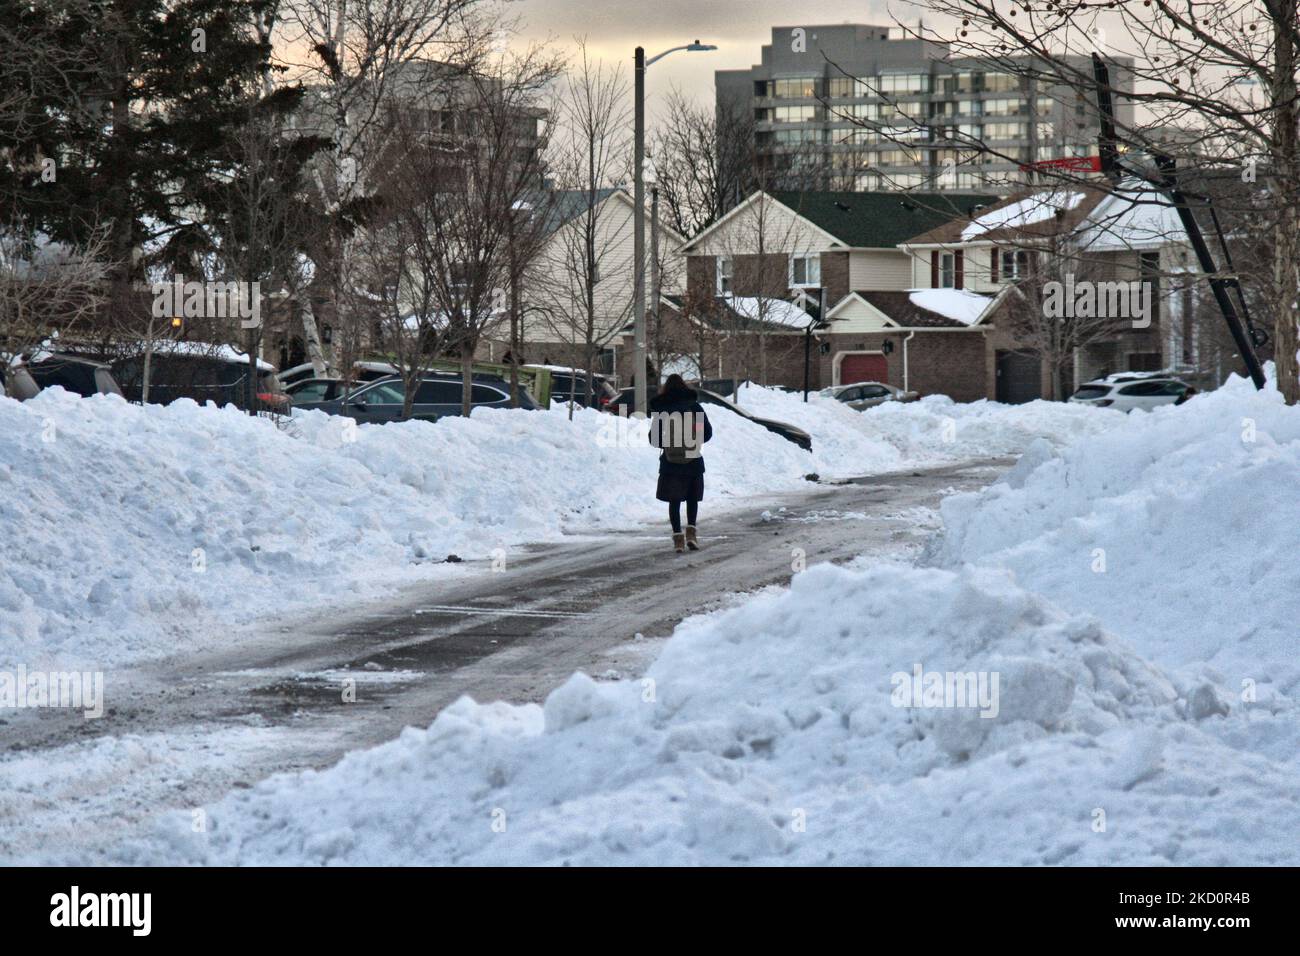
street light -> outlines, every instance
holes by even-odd
[[[656,55],[647,60],[643,48],[638,46],[634,52],[634,323],[634,406],[637,413],[645,414],[647,407],[646,367],[645,239],[644,182],[644,82],[646,67],[671,53],[679,51],[696,52],[716,50],[717,46],[696,42],[672,48]]]

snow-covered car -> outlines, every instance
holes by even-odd
[[[1173,377],[1142,375],[1118,375],[1082,384],[1070,397],[1068,402],[1110,408],[1126,412],[1137,409],[1148,410],[1160,405],[1181,404],[1197,392],[1193,387]]]
[[[232,346],[193,342],[158,342],[149,358],[149,403],[166,405],[180,398],[189,398],[201,404],[211,401],[219,406],[232,405],[247,410],[248,400],[249,356]],[[287,415],[291,405],[273,365],[259,359],[256,363],[257,375],[254,392],[259,409]],[[128,401],[139,402],[143,400],[145,355],[141,349],[117,359],[111,367]]]
[[[406,389],[400,378],[391,377],[357,386],[345,398],[341,396],[327,400],[294,401],[294,409],[316,409],[330,414],[350,417],[361,423],[381,423],[401,420]],[[459,416],[462,412],[462,382],[459,375],[452,373],[425,373],[419,383],[412,408],[412,419],[435,421],[442,417]],[[474,375],[472,383],[471,408],[484,407],[511,408],[509,382],[493,376]],[[532,410],[538,407],[527,390],[520,388],[520,408]]]
[[[913,391],[907,391],[888,384],[873,381],[847,384],[823,389],[820,394],[832,398],[857,410],[862,410],[892,401],[909,402],[918,400],[919,394]]]
[[[353,379],[358,382],[367,382],[395,375],[398,369],[390,363],[374,361],[358,361],[353,363]],[[286,392],[293,393],[290,387],[311,379],[322,379],[316,375],[315,368],[311,363],[304,363],[289,368],[278,373],[278,378],[285,387]]]
[[[17,357],[9,370],[9,388],[15,397],[22,399],[30,398],[44,389],[56,386],[84,397],[99,394],[113,394],[121,396],[122,392],[107,363],[81,355],[59,352],[42,351],[27,357],[26,362]],[[4,393],[5,373],[0,369],[0,394]]]

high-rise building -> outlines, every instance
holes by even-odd
[[[1098,126],[1092,92],[1023,75],[1034,63],[1028,56],[997,61],[953,56],[947,44],[894,35],[888,26],[848,24],[772,28],[772,42],[761,47],[761,62],[747,69],[715,72],[717,107],[751,129],[759,166],[775,186],[878,191],[913,188],[977,191],[1027,182],[1021,164],[1045,159],[1095,155]],[[1131,124],[1132,106],[1121,93],[1133,89],[1128,60],[1113,62],[1110,80],[1119,94],[1115,109],[1121,126]],[[1086,77],[1091,75],[1090,59],[1073,55],[1061,61]]]

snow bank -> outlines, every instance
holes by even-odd
[[[466,698],[442,712],[428,730],[409,729],[387,746],[352,754],[328,771],[271,778],[208,809],[208,833],[193,834],[189,813],[168,816],[143,840],[115,850],[112,860],[131,863],[286,864],[718,864],[746,862],[814,864],[1152,864],[1297,863],[1300,808],[1294,796],[1294,766],[1239,751],[1205,730],[1192,705],[1161,672],[1085,616],[1067,616],[1017,587],[1000,571],[878,567],[863,572],[821,565],[797,576],[788,592],[762,594],[738,608],[691,620],[679,627],[643,680],[602,684],[577,674],[539,705],[476,704]],[[910,706],[901,693],[918,667],[925,673],[969,672],[997,691],[986,708]]]
[[[352,604],[436,575],[455,573],[445,557],[483,558],[499,547],[662,519],[655,497],[656,453],[645,439],[645,426],[586,409],[537,412],[479,409],[471,417],[364,427],[314,411],[298,415],[285,430],[264,419],[181,401],[166,407],[131,405],[114,396],[78,397],[53,388],[22,404],[0,396],[0,536],[7,558],[0,566],[0,665],[103,667],[132,659],[199,647],[227,628],[326,603]],[[1000,406],[956,406],[938,401],[862,414],[818,397],[810,406],[785,393],[752,388],[742,400],[757,412],[800,424],[813,435],[813,454],[725,410],[713,409],[714,439],[705,449],[707,498],[715,503],[807,487],[804,475],[848,476],[1021,449],[1040,434],[1057,440],[1110,418],[1091,409],[1013,410]]]
[[[1286,407],[1275,390],[1259,393],[1240,378],[1216,392],[1199,395],[1186,404],[1121,417],[1121,426],[1060,449],[1037,446],[1000,482],[980,493],[951,496],[941,506],[947,532],[932,560],[950,567],[971,563],[1011,568],[1020,583],[1066,608],[1089,611],[1153,659],[1177,670],[1186,683],[1210,681],[1234,701],[1243,693],[1243,680],[1255,684],[1262,700],[1277,692],[1294,699],[1300,689],[1300,642],[1295,626],[1300,617],[1300,565],[1295,560],[1300,532],[1300,409]]]
[[[106,665],[142,656],[184,650],[235,625],[303,607],[354,602],[451,569],[433,566],[451,554],[484,558],[496,547],[555,537],[566,531],[626,527],[660,514],[654,495],[656,453],[635,428],[612,433],[613,417],[583,409],[571,423],[563,411],[545,413],[481,409],[468,419],[356,427],[348,420],[309,411],[284,431],[268,420],[183,401],[164,407],[131,405],[112,395],[83,399],[55,388],[24,404],[0,397],[0,535],[7,559],[0,566],[0,663]],[[725,497],[803,484],[809,456],[794,445],[733,415],[708,448],[709,495]],[[760,472],[750,465],[755,455],[766,464]]]
[[[744,384],[739,391],[739,404],[757,416],[785,421],[809,432],[813,437],[813,462],[822,478],[838,478],[923,465],[939,465],[976,458],[1018,455],[1040,438],[1053,447],[1114,428],[1123,418],[1118,414],[1095,414],[1101,410],[1078,405],[1041,401],[1015,406],[985,401],[959,404],[944,396],[930,396],[913,403],[890,402],[859,412],[836,400],[813,392],[805,404],[802,394]]]

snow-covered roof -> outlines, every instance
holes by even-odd
[[[1077,231],[1081,248],[1096,251],[1122,250],[1158,246],[1166,243],[1186,241],[1186,235],[1176,210],[1164,196],[1150,188],[1143,188],[1135,181],[1122,183],[1113,194],[1102,200]]]
[[[998,229],[1017,228],[1052,219],[1059,211],[1069,211],[1079,206],[1087,196],[1083,191],[1057,189],[1049,191],[1036,193],[1011,203],[997,207],[975,218],[962,229],[961,241],[969,241],[983,234]]]
[[[814,317],[794,303],[779,299],[768,297],[725,296],[721,299],[730,309],[743,318],[750,320],[800,329],[805,329],[816,321]]]
[[[960,289],[946,288],[908,289],[909,298],[913,305],[969,326],[977,322],[993,301],[992,297]]]

